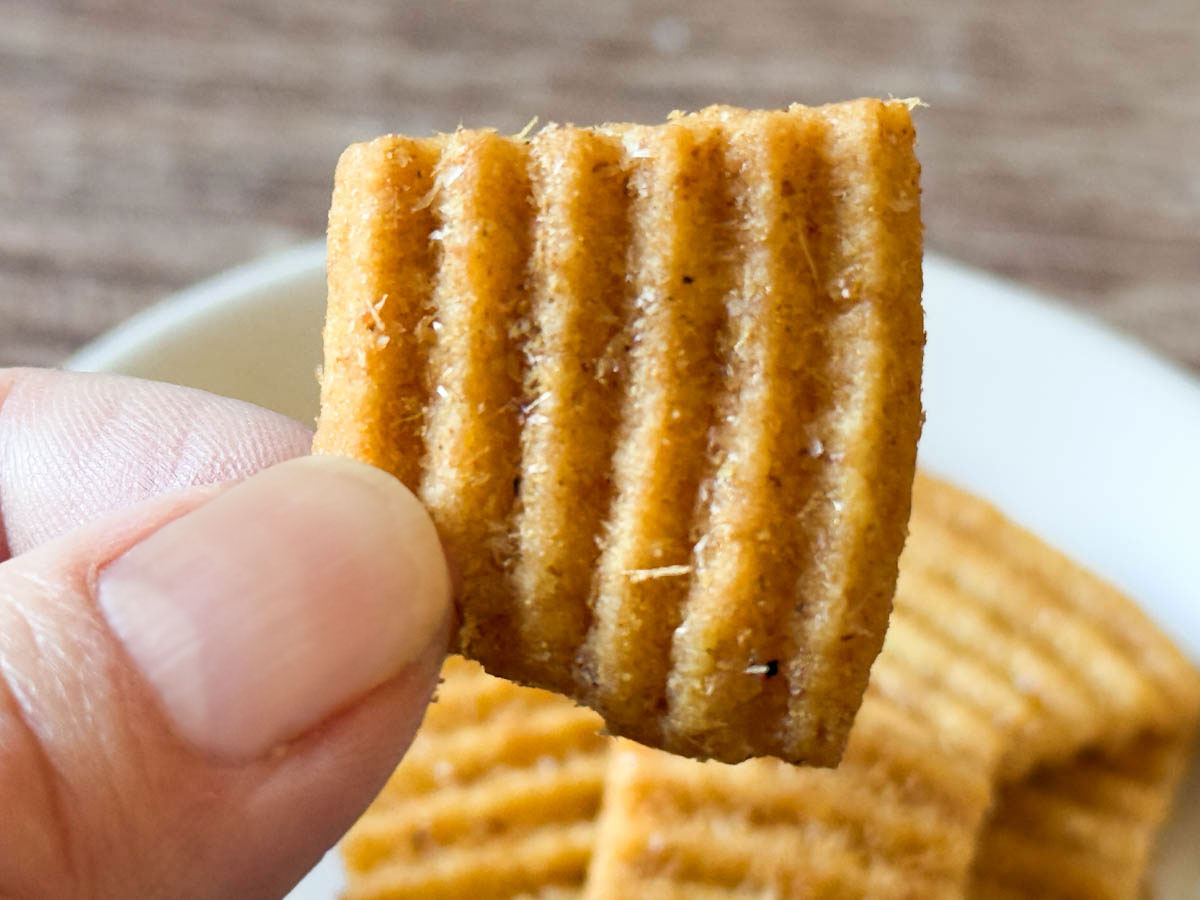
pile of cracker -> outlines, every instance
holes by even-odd
[[[517,686],[459,658],[447,661],[442,687],[412,748],[379,797],[342,843],[350,898],[779,898],[802,897],[941,898],[1135,898],[1183,766],[1200,702],[1200,679],[1184,658],[1130,601],[973,497],[924,475],[917,477],[912,520],[892,622],[838,768],[797,767],[773,758],[734,764],[695,761],[600,734],[600,717],[553,693]]]
[[[1136,897],[1200,710],[1200,675],[1130,601],[973,497],[916,470],[922,352],[920,187],[909,101],[863,101],[760,113],[718,106],[655,126],[552,127],[513,137],[467,130],[422,140],[392,136],[349,148],[339,165],[329,232],[329,302],[316,452],[343,454],[394,472],[429,507],[459,581],[457,631],[453,656],[416,742],[379,797],[342,843],[351,898]]]

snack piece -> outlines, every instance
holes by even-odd
[[[443,668],[443,682],[411,748],[376,800],[340,845],[349,880],[343,900],[448,900],[452,898],[496,900],[526,896],[569,897],[579,894],[590,855],[606,764],[607,739],[599,734],[600,718],[559,696],[491,677],[474,663],[451,657]]]
[[[1170,739],[1191,732],[1200,709],[1200,676],[1181,652],[1127,597],[1012,522],[983,500],[922,474],[914,482],[913,512],[897,595],[897,609],[973,674],[966,679],[948,668],[942,672],[946,685],[966,697],[988,686],[994,699],[981,701],[986,708],[1007,685],[1028,707],[1023,713],[1004,712],[1012,727],[998,777],[1014,783],[1035,768],[1070,763],[1084,748],[1122,750],[1150,734]],[[914,664],[937,668],[931,656],[912,653]]]
[[[499,676],[560,691],[601,712],[611,732],[682,754],[731,761],[769,754],[794,762],[837,763],[885,631],[907,519],[918,432],[922,344],[919,173],[907,103],[866,101],[756,113],[717,106],[658,126],[550,127],[528,140],[469,130],[422,141],[392,136],[349,148],[339,164],[329,230],[329,298],[317,452],[347,455],[393,471],[427,503],[461,577],[459,650]]]
[[[973,855],[975,839],[991,796],[986,747],[953,740],[939,742],[937,732],[911,710],[904,711],[869,690],[861,707],[842,762],[836,770],[792,766],[768,758],[735,765],[689,760],[623,742],[613,751],[586,896],[590,900],[625,898],[805,898],[948,898],[961,896]]]
[[[1006,736],[996,772],[997,800],[980,837],[969,897],[1137,897],[1156,831],[1166,814],[1200,710],[1200,678],[1185,657],[1128,598],[1013,523],[984,501],[923,474],[915,480],[911,532],[902,561],[894,615],[881,659],[899,657],[960,698],[993,715]]]
[[[992,797],[993,775],[1004,751],[1005,726],[987,711],[927,675],[893,648],[913,640],[913,632],[891,628],[854,724],[843,759],[836,770],[796,767],[767,758],[734,765],[688,760],[625,743],[613,751],[588,884],[588,900],[612,900],[623,897],[868,897],[892,900],[961,896],[970,870],[976,838]]]
[[[968,897],[978,900],[1022,900],[1029,897],[1077,898],[1081,900],[1135,900],[1143,895],[1143,882],[1155,835],[1164,820],[1183,770],[1189,741],[1149,737],[1113,753],[1086,752],[1070,763],[1042,770],[1002,790],[980,838]]]

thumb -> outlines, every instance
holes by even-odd
[[[363,465],[331,458],[302,458],[278,465],[232,487],[202,488],[152,502],[0,564],[0,793],[6,808],[0,835],[0,896],[275,897],[285,892],[343,832],[375,794],[411,740],[436,681],[449,627],[449,578],[434,527],[417,500],[392,477]]]

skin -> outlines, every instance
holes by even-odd
[[[426,613],[413,619],[420,635],[405,634],[407,660],[372,678],[355,681],[333,707],[294,711],[284,739],[210,742],[177,715],[112,623],[100,598],[107,567],[166,527],[241,487],[229,486],[269,466],[306,453],[311,435],[299,424],[260,409],[193,391],[121,378],[28,370],[0,370],[0,798],[0,897],[271,897],[286,892],[357,817],[381,786],[412,738],[435,684],[447,637],[449,582],[440,556],[420,588],[432,596],[399,600]],[[349,614],[376,573],[329,537],[317,549],[295,540],[265,563],[285,573],[322,553],[355,563],[342,590]],[[237,528],[225,528],[204,551],[220,567],[222,540],[238,541]],[[251,704],[259,687],[252,683],[234,686]],[[329,597],[299,597],[296,604],[328,604]]]

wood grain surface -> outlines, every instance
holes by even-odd
[[[703,0],[674,4],[566,0],[414,3],[390,0],[0,1],[0,364],[55,364],[96,334],[170,292],[241,261],[317,236],[324,228],[334,162],[345,144],[388,131],[426,132],[463,123],[517,130],[535,113],[545,121],[658,120],[673,108],[694,108],[716,101],[764,107],[868,95],[920,96],[930,104],[918,117],[929,247],[1059,296],[1139,337],[1193,370],[1200,370],[1200,13],[1195,0],[1009,0],[1005,3],[868,0]]]

